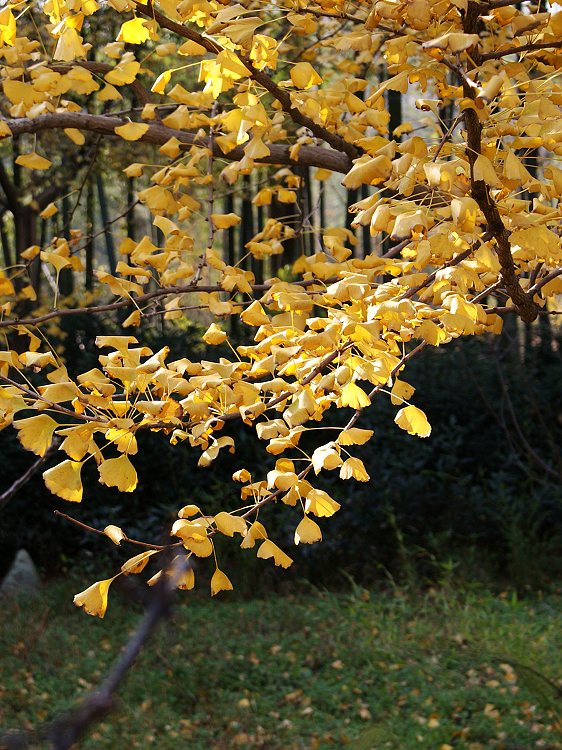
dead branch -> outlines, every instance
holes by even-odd
[[[0,733],[0,750],[24,750],[39,742],[48,742],[52,750],[70,750],[80,738],[86,734],[90,727],[113,709],[117,692],[140,653],[153,635],[161,620],[169,615],[173,595],[178,581],[185,568],[185,559],[176,559],[171,575],[163,576],[155,587],[144,617],[126,645],[120,656],[116,659],[98,689],[91,692],[75,707],[46,726],[33,730],[8,730]]]

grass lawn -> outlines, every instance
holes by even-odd
[[[297,596],[241,601],[225,595],[219,601],[178,594],[179,605],[138,660],[120,694],[118,710],[92,729],[80,748],[143,748],[205,750],[254,747],[281,750],[348,747],[357,750],[488,750],[522,750],[562,748],[562,731],[555,712],[562,709],[562,598],[560,591],[519,601],[510,595],[443,590],[415,595],[405,592],[370,593],[357,589],[352,596],[302,592]],[[47,586],[38,600],[1,605],[0,614],[0,728],[33,727],[54,717],[97,684],[142,614],[140,608],[114,593],[105,620],[89,618],[71,604],[73,586],[68,581]]]

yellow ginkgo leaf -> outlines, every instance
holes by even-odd
[[[411,398],[415,391],[415,387],[408,383],[407,382],[396,379],[391,390],[391,403],[394,405],[398,405],[403,403]]]
[[[364,184],[376,185],[388,178],[392,171],[392,161],[386,154],[380,154],[372,158],[367,155],[362,157],[355,161],[354,165],[342,180],[342,184],[349,189],[355,189]]]
[[[273,558],[276,566],[280,566],[284,568],[288,568],[292,564],[293,560],[276,545],[270,540],[264,540],[260,546],[257,553],[258,558],[266,559]]]
[[[307,516],[306,515],[298,525],[295,531],[294,540],[296,545],[301,543],[306,544],[312,544],[322,540],[322,533],[320,528],[317,523]]]
[[[142,316],[140,310],[133,310],[129,316],[124,320],[122,324],[121,324],[123,328],[131,327],[135,327],[140,325]]]
[[[245,324],[247,325],[256,327],[270,323],[270,320],[266,314],[260,302],[255,300],[241,313],[240,317]]]
[[[195,585],[195,572],[193,567],[189,567],[181,573],[177,582],[177,588],[181,590],[192,590]]]
[[[31,152],[31,153],[19,155],[16,159],[16,164],[30,169],[39,170],[46,170],[52,165],[51,161],[40,155],[35,152]]]
[[[315,85],[322,83],[322,79],[309,62],[299,62],[291,68],[290,74],[292,82],[296,88],[305,90]]]
[[[213,544],[207,533],[209,522],[206,518],[199,518],[192,521],[182,519],[175,522],[172,527],[171,534],[180,537],[185,548],[189,550],[199,557],[207,557],[213,554]]]
[[[18,430],[18,437],[23,447],[34,452],[37,456],[44,456],[51,443],[54,430],[58,427],[58,423],[46,414],[39,415],[17,420],[13,422],[14,427]]]
[[[247,531],[241,544],[242,549],[254,548],[256,541],[267,539],[267,532],[264,526],[259,521],[255,521]]]
[[[250,472],[246,469],[241,469],[237,471],[232,475],[233,481],[248,482],[251,478]]]
[[[105,580],[98,581],[82,592],[74,596],[73,602],[78,607],[82,607],[86,613],[93,616],[97,616],[103,619],[107,608],[108,592],[110,586],[116,576]]]
[[[140,44],[146,41],[150,38],[150,32],[142,18],[134,18],[122,24],[117,40],[118,41],[133,44]]]
[[[133,574],[138,574],[142,572],[146,566],[150,557],[158,552],[155,550],[147,550],[127,560],[121,567],[121,572],[126,575]]]
[[[214,573],[211,580],[211,595],[214,596],[221,591],[228,590],[233,590],[233,586],[227,575],[217,568]]]
[[[344,462],[340,468],[340,478],[344,480],[353,478],[359,481],[365,482],[369,481],[370,477],[366,470],[362,461],[359,458],[351,457]]]
[[[115,100],[122,99],[122,96],[118,90],[112,85],[108,83],[97,94],[97,98],[101,101],[110,101]]]
[[[452,32],[423,43],[422,46],[425,49],[434,49],[449,50],[452,52],[460,52],[470,48],[479,42],[479,38],[477,34],[456,33]]]
[[[116,487],[122,492],[133,492],[137,485],[137,472],[127,456],[124,454],[116,458],[105,460],[99,467],[100,482],[110,487]]]
[[[354,409],[361,409],[370,405],[371,401],[365,391],[354,383],[350,381],[342,390],[339,402],[342,407],[348,406]]]
[[[189,518],[200,513],[201,513],[200,509],[197,505],[191,504],[182,507],[178,512],[178,518],[183,519]]]
[[[114,444],[118,451],[130,455],[135,455],[138,451],[136,436],[127,429],[110,428],[105,432],[105,436],[108,441]]]
[[[214,323],[212,323],[203,336],[203,340],[210,345],[218,345],[224,342],[227,338],[227,334],[218,326]]]
[[[83,40],[77,30],[67,25],[63,32],[59,36],[55,50],[52,58],[59,61],[70,62],[80,57],[86,57],[89,48],[83,44]]]
[[[40,218],[45,219],[49,218],[54,215],[58,212],[58,208],[55,203],[51,202],[39,213]]]
[[[109,525],[104,528],[103,532],[114,544],[119,545],[122,540],[127,540],[127,537],[120,527],[113,525]]]
[[[309,513],[310,512],[319,517],[330,517],[341,507],[339,503],[332,499],[324,490],[314,489],[306,496],[305,512]]]
[[[9,6],[5,6],[0,13],[0,46],[6,45],[9,46],[13,46],[16,38],[16,20]]]
[[[174,160],[181,152],[182,148],[182,142],[174,136],[175,137],[169,138],[167,142],[160,147],[159,152],[168,156]]]
[[[372,430],[369,430],[357,428],[351,428],[341,432],[337,440],[338,444],[343,446],[356,445],[364,445],[374,434]]]
[[[237,225],[241,222],[241,218],[237,215],[233,213],[223,214],[219,214],[213,213],[211,215],[211,219],[215,228],[218,229],[227,229]]]
[[[178,54],[185,56],[200,56],[205,54],[206,50],[203,46],[194,41],[188,40],[181,45],[178,49]]]
[[[246,531],[247,527],[246,521],[242,518],[225,512],[219,512],[215,517],[215,524],[219,532],[227,536],[232,537],[236,532],[243,535]]]
[[[121,126],[115,127],[114,132],[122,138],[128,141],[137,141],[148,131],[149,125],[145,123],[137,123],[131,121]]]
[[[497,174],[491,161],[486,156],[479,154],[475,161],[473,168],[473,176],[475,181],[483,181],[488,185],[492,187],[502,187],[502,183]]]
[[[43,478],[48,489],[54,494],[70,502],[81,502],[82,498],[83,490],[80,474],[82,463],[70,460],[66,460],[43,473]]]
[[[170,82],[171,76],[172,71],[166,70],[158,76],[151,88],[151,92],[160,94],[164,94],[166,85]]]
[[[106,74],[105,77],[106,82],[115,86],[119,86],[131,84],[135,79],[140,69],[140,63],[135,60],[127,60],[126,62],[122,62]]]
[[[311,461],[315,472],[317,475],[322,469],[333,470],[342,464],[342,460],[339,451],[333,443],[329,443],[318,448],[314,451],[311,457]]]
[[[83,145],[85,142],[85,137],[83,133],[79,130],[75,128],[65,128],[63,131],[70,140],[77,145]]]
[[[399,410],[394,420],[399,427],[412,435],[417,435],[423,438],[428,437],[431,432],[431,427],[424,412],[416,406],[410,405]]]

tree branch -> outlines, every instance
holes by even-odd
[[[95,115],[82,112],[59,112],[31,118],[6,119],[5,121],[15,137],[25,133],[36,133],[47,130],[73,128],[98,133],[105,136],[116,137],[115,128],[123,125],[125,120],[107,115]],[[310,166],[324,168],[343,174],[347,173],[351,165],[347,155],[331,148],[304,146],[300,149],[297,160],[290,157],[290,147],[277,144],[267,144],[271,155],[255,161],[262,164]],[[162,145],[175,136],[186,148],[195,145],[210,148],[209,138],[201,138],[191,133],[166,127],[160,123],[150,123],[147,131],[139,140],[146,143]],[[244,156],[243,148],[239,146],[224,154],[218,145],[214,143],[213,157],[230,161],[240,161]]]
[[[55,509],[54,514],[74,524],[85,531],[108,538],[104,531],[98,529],[82,522],[69,515]],[[146,548],[161,551],[174,547],[181,546],[182,542],[172,543],[168,545],[160,545],[144,542],[126,537],[123,541]]]
[[[173,594],[179,579],[185,568],[186,558],[175,562],[170,575],[162,576],[155,589],[149,606],[144,617],[127,643],[121,655],[116,659],[99,688],[91,692],[72,710],[56,719],[50,724],[37,730],[26,731],[18,730],[1,732],[0,737],[0,749],[5,750],[23,750],[46,740],[54,750],[70,750],[92,725],[112,710],[116,693],[142,650],[154,633],[161,620],[169,614]]]
[[[96,314],[118,310],[133,305],[137,307],[149,301],[159,299],[166,296],[205,292],[205,293],[226,292],[220,284],[212,285],[198,285],[192,283],[188,285],[164,287],[145,294],[111,303],[85,307],[56,309],[44,314],[33,317],[19,319],[15,318],[0,320],[0,329],[16,326],[35,326],[56,318],[84,314]],[[304,288],[317,284],[326,284],[333,283],[337,278],[325,279],[327,280],[312,279],[290,282]],[[267,284],[255,284],[251,286],[254,292],[266,292],[272,284]]]
[[[30,480],[32,476],[38,472],[45,463],[58,449],[60,442],[59,438],[55,438],[53,442],[44,455],[40,457],[6,490],[0,496],[0,510],[4,508],[14,495]]]
[[[474,166],[482,148],[482,125],[474,109],[466,109],[464,114],[467,136],[467,156],[470,166],[471,193],[486,219],[488,230],[494,238],[503,281],[507,291],[523,321],[531,322],[537,318],[538,308],[531,295],[524,291],[517,276],[509,239],[510,235],[503,222],[497,206],[491,196],[487,184],[482,180],[474,180]],[[480,4],[470,0],[463,22],[464,33],[477,35],[481,8]],[[472,100],[476,97],[475,90],[465,75],[461,75],[464,96]],[[481,56],[477,49],[473,47],[472,54],[473,67],[478,67],[481,63]]]
[[[518,46],[516,46],[503,50],[498,50],[482,54],[480,58],[482,62],[493,59],[499,59],[509,55],[518,54],[527,51],[537,51],[541,50],[562,48],[562,40],[556,40],[551,42],[537,43],[530,43]]]
[[[557,268],[547,274],[541,278],[534,284],[529,288],[528,292],[530,295],[534,295],[538,293],[546,284],[558,276],[562,275],[562,268]]]

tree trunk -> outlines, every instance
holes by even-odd
[[[88,234],[88,238],[85,247],[85,287],[87,291],[92,291],[94,282],[94,242],[93,235],[95,232],[95,209],[94,186],[91,177],[88,181],[86,192],[86,230]]]
[[[108,264],[110,273],[114,275],[117,264],[115,246],[112,234],[110,228],[110,220],[103,180],[99,173],[97,176],[97,188],[101,217],[104,228],[104,232]]]
[[[3,214],[0,220],[0,235],[5,266],[8,267],[13,264],[13,257],[12,250],[9,237],[6,228],[5,217]]]
[[[133,206],[135,198],[135,183],[134,178],[127,178],[127,206],[131,207],[127,214],[126,220],[127,224],[127,236],[136,241],[136,231],[135,210]]]
[[[59,291],[62,296],[66,296],[72,294],[74,290],[74,276],[72,268],[61,269],[59,276]],[[71,218],[70,203],[68,195],[66,193],[62,199],[62,205],[63,235],[67,241],[70,239],[70,226]]]

